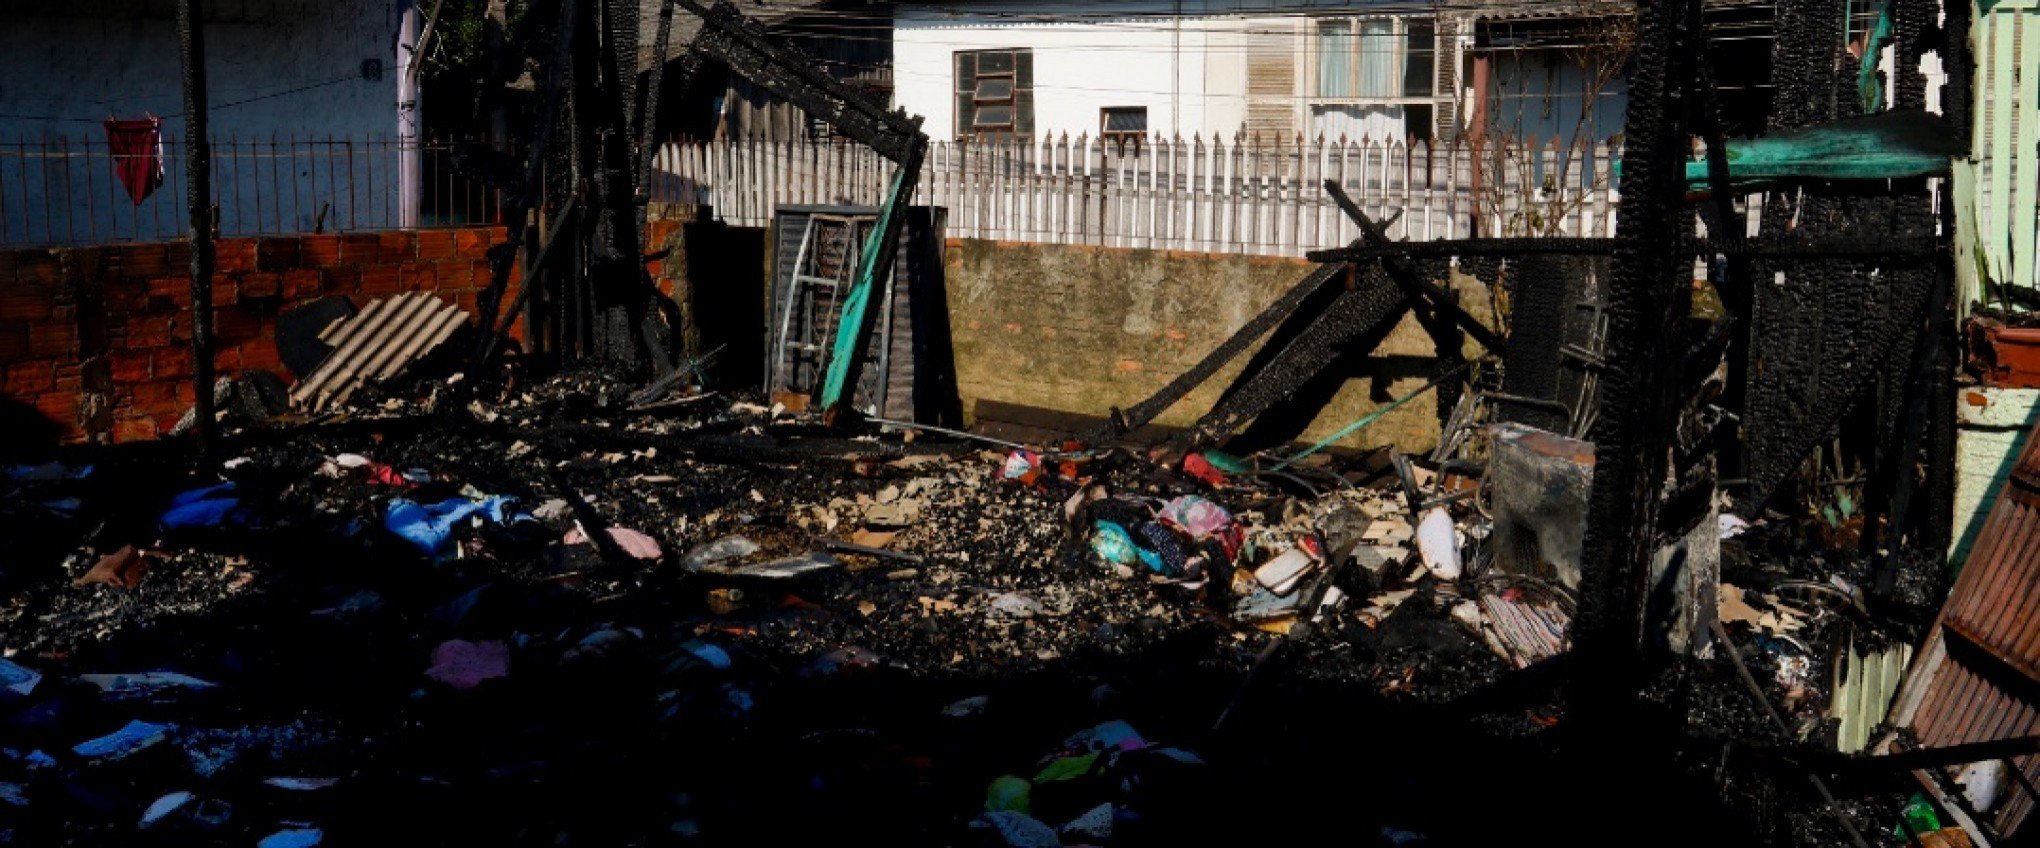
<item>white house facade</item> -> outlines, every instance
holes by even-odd
[[[1426,138],[1457,135],[1465,113],[1463,61],[1471,30],[1430,5],[1398,0],[1335,3],[1306,0],[1134,0],[1130,2],[980,2],[901,3],[896,6],[893,35],[896,102],[910,112],[925,116],[930,137],[951,140],[1021,134],[1212,136]]]

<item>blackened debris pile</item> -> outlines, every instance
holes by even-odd
[[[1495,570],[1477,479],[1375,457],[1311,460],[1271,473],[1266,459],[1203,451],[1159,462],[1119,449],[1015,450],[885,431],[850,438],[744,402],[702,401],[645,413],[607,378],[571,374],[482,401],[438,385],[419,398],[372,402],[387,418],[303,429],[290,441],[253,439],[198,477],[172,477],[155,461],[14,469],[7,514],[47,517],[41,547],[5,565],[2,802],[13,812],[0,831],[17,844],[169,842],[300,845],[382,841],[531,844],[694,844],[857,835],[915,844],[1157,844],[1205,833],[1308,832],[1307,824],[1211,823],[1211,797],[1274,804],[1290,791],[1279,778],[1341,751],[1351,779],[1298,793],[1350,793],[1356,834],[1388,844],[1490,840],[1514,827],[1466,820],[1424,785],[1485,752],[1530,771],[1574,769],[1553,734],[1565,708],[1550,681],[1519,683],[1562,660],[1570,594],[1560,583]],[[1832,592],[1749,581],[1758,674],[1780,686],[1810,739],[1827,691],[1816,657],[1846,610]],[[1753,777],[1728,801],[1706,785],[1707,766],[1684,805],[1764,803],[1721,819],[1724,834],[1761,832],[1753,818],[1803,800],[1800,789]],[[1725,706],[1749,711],[1719,663],[1696,668]],[[1700,726],[1720,715],[1683,701],[1665,708]],[[1504,804],[1525,814],[1550,798],[1532,790]]]

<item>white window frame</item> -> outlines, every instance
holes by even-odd
[[[1361,106],[1428,105],[1437,103],[1440,98],[1435,92],[1436,63],[1444,59],[1437,16],[1432,14],[1368,14],[1362,15],[1313,16],[1309,20],[1305,35],[1307,45],[1304,87],[1306,91],[1304,117],[1308,121],[1311,108],[1323,106]],[[1321,27],[1328,22],[1345,22],[1357,36],[1361,21],[1391,20],[1396,85],[1399,92],[1407,76],[1409,59],[1408,28],[1411,21],[1428,22],[1432,25],[1433,73],[1432,92],[1421,95],[1400,94],[1393,96],[1327,96],[1320,93]],[[1353,73],[1359,74],[1359,62],[1353,63]]]

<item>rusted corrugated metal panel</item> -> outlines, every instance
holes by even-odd
[[[373,302],[358,313],[328,327],[319,337],[334,349],[328,357],[290,392],[293,406],[316,411],[345,402],[366,383],[392,377],[445,342],[469,317],[456,307],[429,294],[413,292]]]
[[[2040,733],[2040,427],[2036,427],[2008,478],[1962,570],[1920,657],[1893,709],[1893,724],[1914,729],[1928,748],[2016,737]],[[2003,836],[2015,832],[2033,809],[2033,798],[2012,790],[1986,820]],[[2040,758],[2029,756],[2014,761],[2030,780],[2040,782]]]

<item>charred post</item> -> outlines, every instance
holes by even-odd
[[[1590,436],[1597,449],[1583,548],[1581,598],[1572,636],[1586,685],[1600,697],[1619,698],[1634,682],[1643,657],[1645,580],[1656,548],[1659,496],[1671,443],[1674,390],[1692,290],[1679,275],[1691,267],[1687,257],[1666,248],[1679,240],[1683,208],[1683,168],[1687,147],[1685,111],[1690,83],[1693,30],[1686,0],[1648,0],[1638,5],[1638,48],[1626,127],[1627,153],[1621,179],[1622,196],[1607,313],[1609,341],[1600,394],[1600,416]]]
[[[209,147],[207,81],[202,0],[183,0],[177,5],[185,121],[187,203],[189,215],[192,379],[194,390],[194,435],[202,455],[210,456],[216,447],[212,296],[214,264],[214,225],[212,213],[211,160]]]

